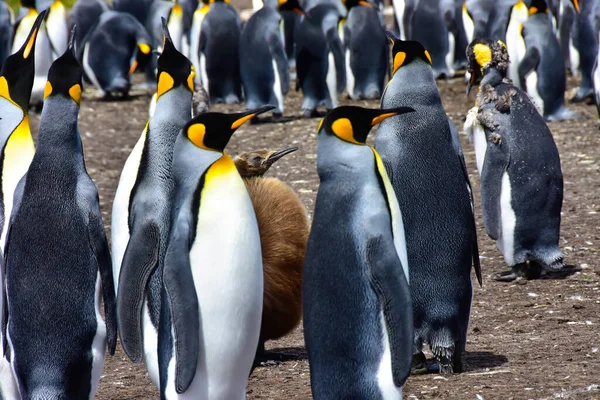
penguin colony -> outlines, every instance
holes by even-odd
[[[482,284],[472,191],[457,130],[442,106],[435,80],[464,71],[468,91],[479,84],[475,105],[468,113],[464,129],[474,146],[481,183],[483,222],[510,270],[496,277],[500,281],[534,279],[565,266],[559,245],[563,184],[559,154],[546,121],[578,118],[564,103],[566,73],[581,74],[581,85],[572,101],[599,100],[597,1],[558,0],[446,1],[424,0],[393,1],[395,32],[384,29],[382,4],[375,0],[267,0],[245,23],[227,1],[104,0],[78,0],[69,12],[61,3],[22,1],[19,13],[0,2],[0,93],[2,290],[1,294],[0,399],[94,399],[107,350],[114,355],[118,335],[126,355],[134,362],[143,362],[162,399],[244,399],[248,377],[255,365],[274,356],[265,353],[265,342],[287,335],[302,319],[314,398],[402,399],[402,386],[411,373],[462,372],[472,297],[471,269]],[[154,95],[149,121],[123,167],[112,206],[111,243],[106,239],[96,186],[87,173],[77,123],[84,79],[95,87],[103,98],[127,97],[134,72],[142,70]],[[237,129],[270,111],[273,121],[284,120],[283,99],[291,88],[293,64],[304,117],[322,116],[317,129],[317,170],[320,181],[311,227],[304,207],[290,187],[263,174],[277,161],[297,148],[249,151],[233,158],[224,151]],[[381,109],[336,105],[344,92],[352,99],[381,99]],[[225,114],[208,111],[208,104],[245,102],[245,112]],[[29,108],[42,109],[37,143],[34,147],[28,116]],[[378,124],[374,147],[366,144],[369,131]],[[422,346],[427,343],[437,366],[427,361]]]

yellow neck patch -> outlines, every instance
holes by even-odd
[[[189,88],[192,93],[194,93],[195,89],[194,81],[195,79],[196,73],[194,65],[191,66],[191,71],[188,77],[187,82]]]
[[[14,104],[18,106],[11,98],[7,80],[4,76],[0,76],[0,96],[8,100]]]
[[[48,81],[47,81],[45,86],[44,93],[44,101],[50,95],[51,95],[53,89],[51,83]]]
[[[80,104],[82,91],[81,85],[77,84],[72,86],[69,90],[69,94],[72,99],[78,104]]]
[[[204,139],[206,131],[205,125],[201,123],[197,123],[192,125],[188,128],[187,135],[190,141],[196,146],[202,149],[207,150],[213,150],[208,148],[204,144]]]
[[[174,79],[167,72],[163,71],[159,76],[157,88],[157,100],[162,95],[168,91],[173,88],[174,83]]]
[[[146,55],[150,53],[151,49],[151,48],[148,44],[144,43],[138,43],[137,45],[141,52]]]
[[[492,53],[490,48],[486,45],[478,43],[473,48],[476,61],[481,68],[485,67],[491,62],[492,58]]]
[[[223,176],[230,173],[237,173],[237,170],[233,161],[229,155],[223,153],[223,156],[221,157],[210,166],[206,172],[205,179],[205,187],[210,184],[213,180]]]
[[[395,73],[403,64],[406,58],[406,53],[404,52],[398,52],[394,57],[394,66],[393,73]]]
[[[538,12],[538,8],[533,6],[529,8],[529,15],[532,15]]]
[[[359,142],[354,138],[353,133],[353,128],[350,120],[346,118],[340,118],[332,123],[331,128],[334,134],[339,138],[347,142],[355,144],[365,144]]]

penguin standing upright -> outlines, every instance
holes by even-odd
[[[44,19],[46,12],[44,11],[37,16],[27,39],[18,51],[6,59],[0,74],[0,134],[1,158],[0,171],[1,180],[0,191],[1,198],[0,213],[0,249],[4,250],[8,222],[12,212],[14,191],[18,183],[27,171],[35,153],[34,141],[31,135],[28,112],[30,95],[33,85],[35,70],[35,50],[36,39]]]
[[[497,0],[493,1],[485,0],[466,0],[465,5],[465,10],[474,24],[473,38],[484,37],[489,38],[492,40],[499,40],[506,41],[506,29],[511,17],[511,9],[513,5],[519,1],[515,0]]]
[[[12,16],[11,11],[8,5],[4,2],[0,2],[0,66],[10,53],[11,46],[12,32]]]
[[[113,11],[105,11],[100,17],[98,23],[87,36],[83,45],[82,63],[87,77],[99,91],[101,96],[109,96],[116,94],[127,96],[131,87],[130,77],[137,68],[139,63],[145,64],[151,58],[151,39],[145,28],[129,13]]]
[[[518,66],[521,88],[526,90],[536,105],[541,111],[545,119],[555,121],[573,118],[577,115],[565,107],[564,100],[564,95],[566,88],[566,79],[565,68],[556,66],[564,66],[565,62],[558,39],[555,36],[545,0],[533,0],[529,9],[531,15],[523,25],[522,34],[524,38],[526,47],[526,53]]]
[[[283,20],[283,28],[285,49],[288,63],[291,68],[295,68],[296,64],[295,61],[295,37],[296,25],[300,24],[301,15],[295,11],[283,10],[281,13]]]
[[[579,62],[580,58],[579,53],[574,44],[578,26],[579,2],[578,0],[560,0],[558,15],[558,31],[557,36],[560,41],[567,68],[572,76],[576,76],[579,71]]]
[[[520,87],[521,83],[519,72],[519,67],[525,55],[527,50],[524,36],[522,35],[523,25],[527,20],[529,15],[528,9],[524,2],[520,0],[512,7],[506,30],[505,41],[510,60],[511,62],[507,74],[514,84]],[[474,36],[477,37],[486,37],[484,36]],[[493,41],[497,39],[489,39]]]
[[[273,111],[274,115],[279,116],[283,115],[284,105],[283,100],[289,89],[289,67],[285,52],[284,44],[281,39],[280,25],[283,20],[278,11],[278,3],[274,0],[266,0],[264,6],[250,17],[241,33],[239,51],[240,73],[245,97],[246,109],[254,109],[265,104],[271,104],[277,106]],[[279,6],[279,10],[288,9],[295,9],[300,13],[304,13],[296,0],[283,0]]]
[[[164,265],[164,286],[159,339],[159,360],[162,398],[170,400],[180,398],[241,399],[245,397],[247,382],[256,351],[260,330],[263,294],[263,281],[261,247],[257,222],[250,197],[232,159],[222,152],[235,130],[258,114],[271,110],[271,105],[260,109],[234,114],[205,113],[197,116],[184,127],[176,142],[173,160],[173,173],[176,183],[173,223]]]
[[[320,122],[317,146],[317,168],[320,180],[314,215],[305,258],[303,284],[303,318],[305,342],[309,360],[312,394],[317,399],[402,399],[402,386],[410,373],[413,329],[408,272],[412,267],[408,265],[402,213],[384,166],[376,150],[365,143],[371,127],[385,119],[414,110],[407,107],[379,110],[374,110],[342,105],[332,111]]]
[[[78,54],[81,53],[83,39],[85,38],[90,31],[98,22],[102,13],[109,10],[109,8],[105,0],[78,0],[73,6],[69,12],[69,22],[71,27],[76,26],[77,28],[75,34],[75,43]]]
[[[54,0],[49,8],[45,23],[45,30],[48,36],[52,53],[52,60],[56,59],[65,52],[68,44],[69,34],[67,14],[66,8],[61,0]],[[46,9],[38,6],[37,10],[43,10]]]
[[[577,16],[577,34],[575,42],[580,58],[581,82],[576,94],[571,100],[573,102],[582,102],[589,98],[593,98],[593,83],[592,79],[593,67],[597,57],[598,47],[598,38],[595,17],[595,13],[600,4],[597,0],[583,1],[579,5],[580,12]]]
[[[446,115],[433,75],[429,53],[419,42],[403,41],[389,34],[393,44],[393,76],[382,97],[381,108],[409,106],[417,111],[384,121],[378,129],[374,144],[388,171],[403,214],[409,263],[411,296],[413,305],[415,358],[414,365],[415,373],[427,368],[421,344],[427,343],[440,365],[441,373],[458,372],[462,369],[461,356],[465,349],[472,295],[471,267],[474,263],[480,284],[481,280],[475,223],[469,189],[469,181],[456,129]]]
[[[202,71],[205,70],[201,67],[200,52],[200,39],[202,23],[210,8],[208,1],[201,1],[193,14],[190,30],[190,41],[189,58],[194,66],[197,73],[195,77],[195,84],[202,84],[203,80],[206,83],[207,77],[202,75]]]
[[[199,49],[201,60],[202,82],[209,95],[211,104],[223,103],[230,104],[239,103],[242,98],[239,55],[239,48],[241,29],[241,20],[235,9],[227,1],[217,0],[210,4],[210,8],[203,20],[200,37]]]
[[[8,231],[5,254],[7,317],[6,333],[11,355],[11,364],[23,398],[38,399],[93,399],[103,370],[107,341],[110,354],[114,354],[117,336],[115,301],[109,248],[101,216],[97,188],[86,171],[81,140],[77,125],[82,88],[82,70],[76,58],[72,36],[66,53],[57,59],[50,68],[45,93],[45,105],[41,117],[37,149],[28,171],[17,187]],[[101,313],[101,297],[104,303],[105,323]]]
[[[338,22],[343,15],[337,6],[326,2],[315,6],[307,11],[307,15],[297,27],[295,36],[296,42],[296,57],[297,87],[301,88],[303,95],[302,111],[305,118],[317,115],[317,108],[323,105],[329,110],[337,106],[339,96],[346,87],[346,72],[343,46],[338,34]]]
[[[191,107],[194,73],[193,68],[188,59],[175,49],[163,18],[164,46],[162,54],[158,60],[158,77],[157,108],[125,163],[115,195],[112,211],[111,237],[114,279],[117,292],[117,309],[121,342],[126,353],[135,362],[144,361],[154,384],[159,387],[157,356],[157,341],[162,283],[162,269],[170,227],[172,199],[174,183],[170,172],[175,141],[180,130],[191,117]]]
[[[471,79],[469,86],[480,82],[481,86],[477,98],[477,106],[470,111],[465,124],[465,132],[473,138],[478,170],[481,177],[481,193],[484,224],[488,235],[497,242],[498,248],[513,271],[497,276],[498,280],[508,281],[523,277],[538,278],[543,268],[553,270],[562,268],[564,256],[558,247],[563,195],[563,181],[559,155],[551,133],[544,120],[526,94],[505,80],[509,57],[502,43],[476,39],[467,50]]]
[[[296,146],[275,151],[261,150],[242,153],[235,157],[234,162],[238,171],[244,180],[256,214],[261,241],[264,282],[264,290],[261,329],[255,364],[272,359],[284,360],[286,355],[280,354],[266,353],[264,345],[265,341],[278,339],[289,333],[299,324],[302,314],[302,270],[309,231],[309,225],[306,209],[292,188],[276,178],[264,178],[263,175],[278,159],[297,150]]]
[[[380,22],[377,9],[372,4],[365,0],[346,0],[345,4],[348,9],[348,15],[343,27],[343,39],[345,51],[346,83],[346,89],[349,95],[353,100],[366,99],[380,99],[385,83],[389,60],[389,50],[384,28]]]

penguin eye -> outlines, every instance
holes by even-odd
[[[263,158],[259,156],[255,156],[251,158],[251,162],[254,164],[258,164],[261,163],[262,159]]]

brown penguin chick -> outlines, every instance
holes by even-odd
[[[264,349],[264,341],[277,339],[289,333],[299,324],[302,313],[302,272],[309,231],[309,225],[306,209],[294,191],[287,185],[278,179],[261,177],[274,163],[285,155],[297,150],[297,148],[287,148],[276,151],[262,150],[241,153],[234,160],[239,173],[243,177],[255,210],[260,234],[263,261],[264,279],[264,294],[261,330],[255,365],[268,358],[283,361],[286,356],[273,354],[266,355]]]

